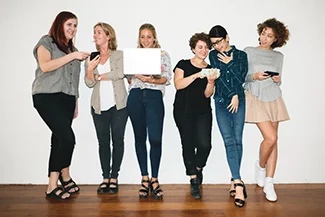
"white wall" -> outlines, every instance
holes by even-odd
[[[145,22],[150,22],[156,27],[160,44],[171,55],[173,68],[179,59],[192,57],[188,44],[190,36],[197,32],[207,31],[217,23],[225,26],[231,38],[231,43],[242,49],[248,45],[257,46],[256,24],[274,16],[287,24],[292,35],[286,47],[279,49],[285,56],[282,91],[291,117],[290,121],[280,124],[278,169],[275,178],[278,183],[314,183],[325,182],[324,164],[325,145],[324,120],[324,91],[325,69],[324,39],[325,3],[321,0],[299,1],[289,0],[279,0],[267,1],[263,0],[203,1],[142,1],[112,1],[102,0],[92,1],[60,0],[52,1],[36,0],[32,1],[16,0],[2,0],[0,6],[0,23],[1,73],[2,81],[0,87],[1,108],[0,117],[1,128],[0,145],[0,184],[11,183],[24,183],[42,184],[47,183],[47,170],[50,141],[50,132],[37,113],[32,104],[31,89],[36,63],[31,51],[42,35],[47,33],[56,15],[63,10],[73,11],[78,17],[79,22],[76,45],[80,51],[93,51],[92,33],[94,24],[99,21],[109,22],[116,30],[120,49],[136,46],[139,26]],[[73,124],[77,140],[71,168],[73,177],[78,183],[89,184],[98,184],[101,180],[101,172],[99,162],[97,142],[90,112],[90,90],[81,81],[80,85],[79,116]],[[179,135],[172,116],[172,105],[176,88],[172,85],[167,88],[165,99],[166,111],[163,144],[163,153],[159,178],[162,183],[188,183],[182,159]],[[214,117],[213,124],[213,147],[204,174],[205,183],[228,183],[230,175],[226,160],[224,147]],[[244,153],[242,165],[242,179],[248,183],[254,182],[254,162],[257,158],[261,136],[255,125],[246,125],[244,133]],[[140,174],[135,155],[133,135],[130,121],[128,121],[125,139],[126,148],[119,179],[120,183],[140,183]]]

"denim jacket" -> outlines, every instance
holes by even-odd
[[[245,97],[243,85],[244,84],[246,75],[248,70],[248,66],[247,55],[244,51],[238,50],[235,46],[231,46],[231,50],[224,53],[229,57],[233,52],[233,58],[227,65],[219,60],[217,54],[218,56],[219,51],[213,49],[209,54],[209,58],[212,68],[216,68],[220,70],[220,76],[215,82],[215,91],[214,98],[221,97],[227,107],[229,105],[233,96],[237,94],[239,100],[244,99]]]

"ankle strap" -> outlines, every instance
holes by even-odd
[[[243,183],[234,183],[234,184],[235,189],[238,185],[239,186],[244,188],[245,187]]]

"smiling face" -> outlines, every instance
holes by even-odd
[[[105,45],[106,48],[107,46],[107,44],[110,39],[111,38],[107,35],[106,34],[101,26],[96,26],[94,29],[94,31],[93,38],[96,45],[96,46],[100,46],[98,47]]]
[[[195,48],[193,49],[192,50],[196,57],[197,57],[204,60],[207,56],[209,52],[209,48],[206,42],[199,40],[196,44]]]
[[[260,47],[264,48],[265,49],[271,49],[271,45],[276,41],[276,37],[274,32],[272,28],[266,27],[266,29],[265,27],[260,35]]]
[[[63,28],[64,34],[67,40],[68,41],[74,38],[75,36],[76,35],[78,22],[77,19],[73,18],[72,18],[70,19],[69,19],[64,23]]]
[[[229,42],[229,38],[227,34],[226,38],[218,37],[214,37],[210,38],[211,44],[212,42],[212,47],[218,51],[220,52],[224,52],[229,50],[230,48]]]
[[[153,48],[154,43],[155,39],[151,30],[147,29],[142,29],[144,30],[141,30],[139,37],[140,44],[141,44],[143,48]]]

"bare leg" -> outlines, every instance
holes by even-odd
[[[275,172],[277,160],[278,154],[278,149],[277,140],[274,146],[273,150],[266,163],[266,177],[273,177]],[[276,123],[272,123],[273,126],[277,134],[278,132],[278,130],[279,122],[274,122]]]
[[[258,127],[261,132],[264,139],[261,144],[260,147],[260,152],[259,161],[260,167],[265,168],[265,166],[276,145],[277,141],[277,132],[275,128],[272,123],[268,121],[269,122],[265,122],[257,123],[257,125]]]

